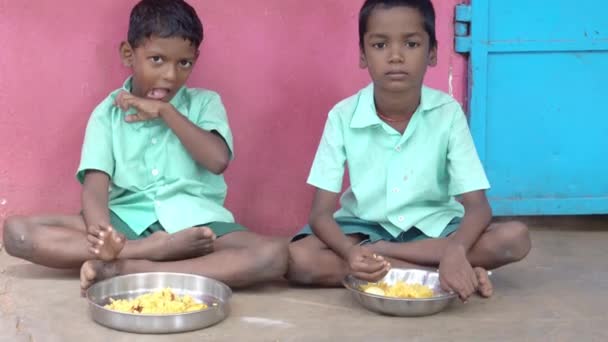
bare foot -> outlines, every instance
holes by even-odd
[[[105,261],[112,261],[117,259],[125,244],[125,237],[110,226],[90,226],[87,238],[90,244],[89,251],[99,259]]]
[[[81,268],[80,273],[80,277],[81,295],[85,296],[87,289],[95,283],[102,280],[119,275],[120,273],[119,269],[120,269],[118,262],[106,262],[99,260],[89,260],[84,263]]]
[[[491,297],[493,294],[493,286],[489,277],[487,270],[480,267],[473,268],[477,276],[479,284],[477,291],[482,297],[487,298]]]
[[[147,239],[156,240],[158,245],[150,259],[156,261],[163,261],[180,260],[203,256],[213,252],[214,244],[216,236],[209,227],[194,227],[173,234],[169,234],[165,232],[157,232],[153,234]]]

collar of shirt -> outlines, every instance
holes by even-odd
[[[378,117],[375,104],[374,95],[374,84],[370,83],[362,92],[359,98],[359,102],[355,110],[350,126],[352,128],[363,128],[378,125],[382,125],[383,121]],[[433,94],[427,87],[423,86],[421,93],[421,102],[419,107],[416,111],[426,112],[436,108],[445,104],[449,101],[447,97],[440,100],[432,98]]]

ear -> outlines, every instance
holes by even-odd
[[[359,65],[361,69],[366,69],[368,66],[368,64],[364,49],[362,48],[360,48],[360,56]]]
[[[434,47],[430,49],[429,56],[428,65],[432,67],[434,67],[437,65],[438,59],[438,55],[437,50],[438,52],[437,46]]]
[[[119,51],[122,62],[125,67],[132,67],[134,62],[134,50],[130,44],[126,41],[123,41],[120,45]]]

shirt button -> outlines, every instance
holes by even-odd
[[[396,187],[392,189],[393,193],[399,193],[400,191],[400,189]]]
[[[395,151],[400,152],[401,151],[401,147],[400,146],[396,146],[395,149]]]
[[[398,219],[399,222],[403,222],[405,220],[404,216],[399,216]]]
[[[403,180],[407,182],[409,179],[409,177],[408,176],[404,176]]]
[[[157,169],[153,169],[151,172],[153,176],[158,176],[159,172]]]
[[[152,144],[156,144],[157,143],[157,139],[155,138],[154,137],[151,141]]]

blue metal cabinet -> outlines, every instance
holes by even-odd
[[[470,124],[477,148],[492,185],[488,195],[496,215],[552,215],[608,213],[608,0],[472,0],[471,5],[456,6],[456,51],[469,54],[469,97]]]

